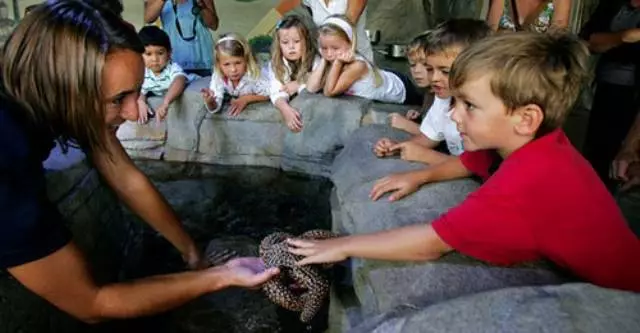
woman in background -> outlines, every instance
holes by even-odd
[[[214,45],[210,30],[217,30],[219,21],[213,0],[145,0],[144,19],[145,23],[153,23],[160,17],[163,29],[170,37],[173,52],[172,59],[182,67],[185,72],[205,76],[211,75],[213,64],[212,50]]]
[[[524,30],[531,30],[541,32],[546,32],[550,27],[562,29],[567,28],[569,24],[571,11],[572,0],[490,0],[490,7],[487,16],[487,22],[494,31],[503,30],[511,30],[515,31]]]

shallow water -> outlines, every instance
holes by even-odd
[[[329,197],[332,185],[328,179],[286,173],[270,168],[240,167],[228,167],[149,161],[137,162],[175,209],[188,231],[203,250],[212,239],[218,247],[230,248],[242,255],[257,255],[257,245],[263,237],[273,232],[282,231],[297,235],[307,230],[319,228],[331,229],[331,212]],[[208,332],[322,332],[326,327],[326,310],[309,326],[301,324],[297,319],[297,315],[278,308],[269,302],[260,291],[228,290],[206,296],[168,313],[150,318],[112,323],[103,326],[100,330],[126,332],[187,332],[191,333]],[[164,239],[145,226],[131,258],[136,263],[124,271],[127,278],[179,271],[185,269],[180,256]]]

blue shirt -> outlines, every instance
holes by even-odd
[[[9,268],[30,262],[47,256],[67,244],[70,240],[70,234],[63,223],[62,217],[54,206],[47,198],[45,175],[42,163],[53,145],[53,141],[39,140],[28,133],[27,127],[17,119],[21,111],[19,107],[0,95],[0,269]]]

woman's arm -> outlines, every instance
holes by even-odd
[[[198,4],[202,10],[201,12],[202,20],[206,27],[212,30],[217,30],[219,25],[219,20],[216,9],[215,4],[213,0],[198,0]]]
[[[310,93],[315,93],[319,92],[322,88],[322,83],[324,74],[328,64],[328,61],[322,58],[319,63],[319,64],[312,72],[307,80],[306,87],[307,91],[312,92]]]
[[[96,167],[109,185],[129,208],[161,234],[172,244],[177,248],[191,267],[196,267],[200,261],[199,253],[192,239],[185,231],[175,213],[164,198],[145,175],[141,172],[129,157],[112,131],[107,136],[107,147],[110,155],[104,152],[94,154],[93,159]]]
[[[155,22],[158,18],[166,1],[167,0],[145,0],[144,5],[144,23],[151,23]]]
[[[229,264],[210,268],[206,270],[157,276],[124,283],[97,286],[91,277],[87,262],[75,244],[70,243],[55,252],[43,258],[8,269],[9,273],[27,288],[60,309],[87,323],[93,323],[112,318],[130,318],[163,312],[181,305],[201,295],[234,285],[247,287],[258,286],[277,274],[277,270],[271,270],[256,274],[240,267],[233,267]]]
[[[500,18],[503,14],[504,8],[504,0],[491,0],[490,2],[486,20],[488,25],[490,26],[492,30],[497,31],[499,27]]]
[[[323,92],[325,96],[337,96],[346,92],[353,83],[364,75],[368,69],[364,61],[360,61],[358,60],[348,64],[336,59],[332,64],[326,79]]]
[[[367,4],[367,0],[349,0],[347,5],[347,9],[345,14],[348,19],[355,25],[357,23],[365,9]]]
[[[571,13],[572,0],[553,0],[554,10],[552,21],[552,26],[556,28],[564,29],[569,26]]]

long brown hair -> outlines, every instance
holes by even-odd
[[[82,1],[61,0],[48,2],[35,8],[18,25],[0,52],[1,92],[20,106],[20,110],[12,110],[15,115],[27,125],[27,130],[43,138],[56,139],[65,150],[70,141],[78,144],[87,152],[106,151],[105,139],[108,128],[105,122],[106,97],[102,93],[102,73],[106,55],[115,49],[127,49],[142,53],[144,49],[133,27],[111,12],[99,11]]]
[[[271,60],[272,66],[276,79],[283,83],[287,83],[289,80],[296,81],[300,83],[306,82],[310,72],[311,72],[316,53],[314,43],[308,28],[298,16],[291,15],[284,18],[279,22],[274,33],[273,41],[271,49],[272,58]],[[280,45],[280,38],[278,32],[282,29],[288,29],[291,28],[296,28],[298,31],[304,44],[304,52],[300,60],[293,63],[284,59]],[[285,61],[292,70],[289,78],[285,78]]]

